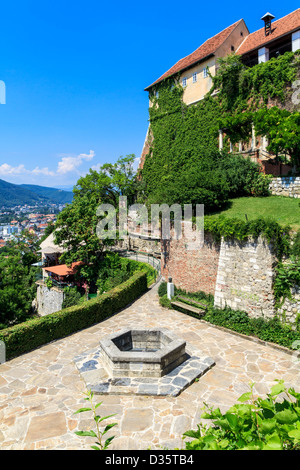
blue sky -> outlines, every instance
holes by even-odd
[[[139,158],[148,126],[148,97],[144,89],[181,58],[192,52],[206,40],[242,17],[251,32],[262,27],[261,16],[269,11],[278,19],[299,7],[298,1],[281,2],[277,0],[244,2],[237,1],[217,2],[184,2],[175,0],[143,2],[134,1],[120,2],[84,1],[29,0],[4,2],[1,6],[1,29],[0,79],[6,83],[6,104],[0,106],[0,178],[13,183],[30,183],[54,187],[69,186],[75,184],[79,176],[85,174],[90,167],[109,162],[115,162],[119,156],[133,153]]]

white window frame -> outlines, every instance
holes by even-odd
[[[196,83],[197,81],[197,72],[193,73],[193,83]]]
[[[187,86],[187,77],[183,77],[182,82],[182,86],[185,87]]]
[[[208,76],[208,67],[204,67],[203,72],[203,78],[207,78]]]

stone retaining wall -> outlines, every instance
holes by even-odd
[[[260,238],[258,240],[243,242],[222,240],[219,261],[215,293],[215,306],[222,308],[227,306],[235,310],[241,310],[248,313],[250,317],[272,317],[275,313],[275,301],[272,288],[274,275],[273,268],[275,257],[272,251],[272,247],[264,240]]]
[[[273,266],[277,262],[271,246],[265,240],[261,239],[244,242],[231,241],[214,242],[212,236],[206,232],[202,248],[195,250],[188,250],[185,237],[178,240],[172,239],[162,243],[162,252],[161,265],[162,275],[166,281],[170,276],[175,286],[190,292],[202,291],[215,297],[215,306],[222,308],[227,306],[235,310],[242,310],[246,312],[252,317],[271,317],[276,314],[273,290],[274,271]]]
[[[297,198],[300,198],[300,177],[277,177],[279,178],[274,178],[272,179],[269,187],[272,194],[274,195],[281,196],[285,196]]]
[[[286,322],[292,325],[293,326],[295,326],[297,319],[297,318],[300,314],[300,288],[299,286],[295,286],[291,291],[291,299],[287,298],[284,301],[282,305],[278,310],[278,314],[282,321]]]
[[[57,287],[53,287],[49,289],[42,281],[37,281],[37,311],[38,315],[42,316],[50,314],[62,310],[62,305],[64,298],[64,294],[63,290]]]

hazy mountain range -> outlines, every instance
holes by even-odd
[[[12,184],[0,179],[0,207],[3,206],[9,207],[17,205],[33,205],[37,203],[49,204],[53,203],[58,204],[63,204],[72,202],[73,196],[73,192],[64,190],[35,185],[25,184]]]

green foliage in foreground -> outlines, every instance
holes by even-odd
[[[59,339],[100,322],[104,320],[133,301],[147,290],[147,276],[145,271],[135,272],[130,279],[106,293],[88,301],[65,309],[49,315],[27,321],[0,331],[0,340],[4,342],[6,347],[6,358],[10,359],[35,349],[54,340]]]
[[[300,394],[295,392],[294,388],[286,388],[282,379],[276,385],[272,387],[266,398],[255,398],[253,394],[253,383],[250,392],[244,394],[238,399],[238,403],[233,406],[225,413],[221,413],[220,409],[206,406],[206,410],[200,418],[211,420],[212,426],[200,423],[197,430],[191,430],[184,433],[184,437],[193,439],[186,443],[186,450],[300,450]],[[286,394],[283,398],[281,394]],[[276,399],[280,396],[280,400]]]
[[[85,400],[89,402],[90,406],[78,409],[74,414],[86,412],[92,412],[96,430],[80,431],[76,431],[75,434],[79,436],[83,436],[92,437],[96,439],[95,445],[90,447],[94,450],[107,450],[111,442],[115,438],[112,436],[105,438],[106,434],[118,423],[111,423],[106,425],[102,431],[100,427],[106,419],[107,420],[116,414],[111,415],[102,417],[97,414],[97,410],[102,403],[101,401],[94,406],[93,400],[94,394],[89,390],[83,394],[86,396]]]

